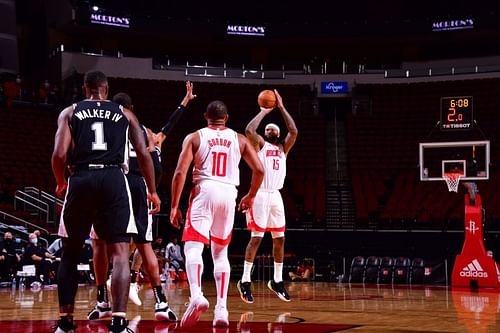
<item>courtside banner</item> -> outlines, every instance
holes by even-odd
[[[324,81],[322,82],[321,83],[321,93],[324,94],[346,94],[349,92],[348,87],[348,82],[346,81]]]

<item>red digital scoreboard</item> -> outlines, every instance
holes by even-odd
[[[462,96],[460,97],[441,97],[441,111],[440,109],[441,116],[440,129],[444,131],[453,130],[469,130],[473,128],[473,96]]]

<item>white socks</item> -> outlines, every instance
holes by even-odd
[[[283,281],[282,275],[283,269],[283,263],[280,263],[274,262],[274,280],[275,282],[279,282]]]
[[[227,296],[229,284],[230,274],[230,266],[227,253],[228,249],[228,245],[222,245],[212,242],[211,243],[211,248],[212,256],[214,264],[214,276],[216,285],[217,295],[217,307],[227,307]]]
[[[244,282],[251,282],[251,273],[253,265],[253,262],[250,262],[244,261],[244,268],[242,277],[241,281]]]

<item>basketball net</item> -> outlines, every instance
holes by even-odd
[[[453,192],[458,192],[458,187],[461,176],[462,178],[462,173],[450,172],[452,173],[443,173],[443,177],[448,187],[449,192],[455,191]]]

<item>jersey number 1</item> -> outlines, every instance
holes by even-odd
[[[104,140],[104,127],[102,122],[96,122],[92,123],[91,128],[94,132],[95,141],[92,144],[92,150],[107,150],[107,144]]]
[[[225,177],[226,175],[227,155],[227,153],[221,152],[212,152],[213,159],[212,162],[212,176],[214,176]]]

